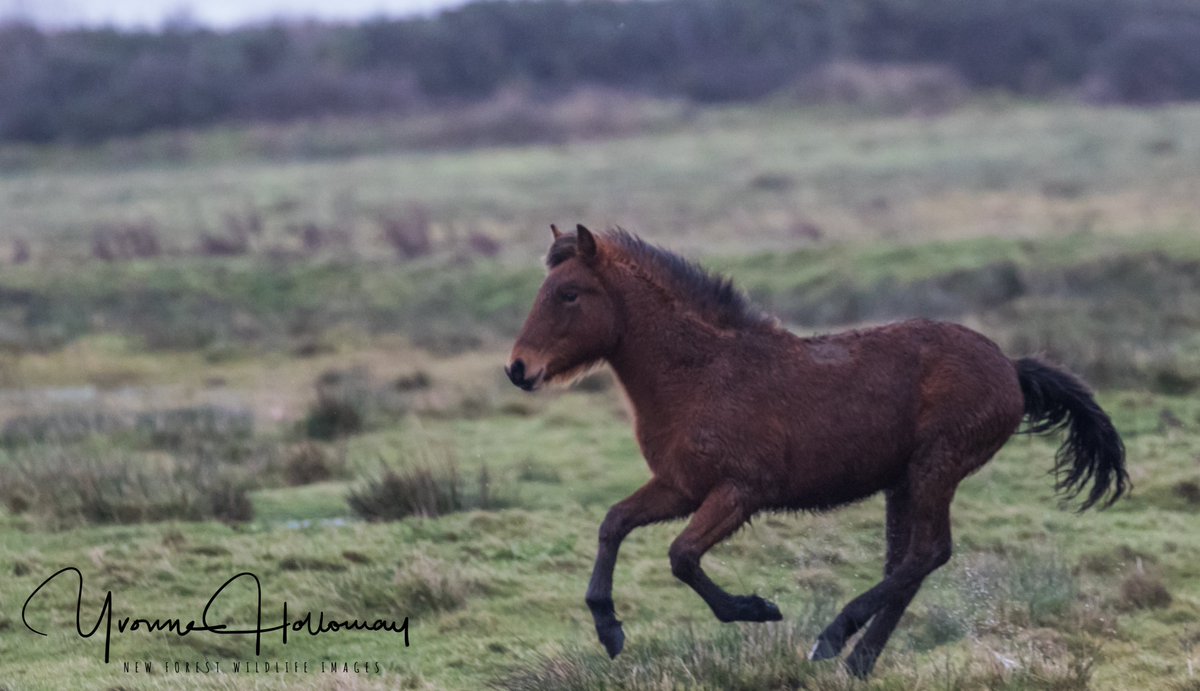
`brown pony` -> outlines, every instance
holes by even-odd
[[[692,515],[690,522],[669,548],[671,573],[695,590],[721,622],[780,620],[779,608],[757,595],[731,595],[711,580],[700,566],[702,556],[762,510],[824,510],[885,492],[887,549],[883,580],[848,603],[820,635],[809,657],[816,660],[837,657],[850,636],[868,626],[845,664],[856,676],[866,676],[925,577],[951,558],[950,505],[959,481],[986,463],[1026,419],[1031,433],[1067,428],[1068,435],[1056,459],[1057,489],[1071,499],[1092,483],[1080,508],[1111,504],[1126,491],[1123,444],[1112,424],[1080,379],[1030,357],[1012,361],[989,339],[960,325],[919,320],[813,338],[799,338],[753,308],[729,282],[621,230],[596,236],[580,225],[573,236],[552,228],[555,236],[546,260],[549,271],[512,351],[506,373],[516,386],[531,392],[546,383],[569,380],[597,364],[609,363],[633,406],[637,441],[654,477],[610,510],[599,529],[599,548],[586,597],[600,640],[611,657],[622,651],[624,635],[611,598],[612,576],[620,542],[635,527]]]

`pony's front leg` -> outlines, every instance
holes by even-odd
[[[587,591],[586,602],[593,616],[598,636],[611,658],[622,652],[624,639],[621,623],[616,617],[612,594],[612,577],[621,541],[634,529],[641,526],[685,516],[695,510],[697,503],[655,478],[627,498],[611,507],[599,530],[599,545],[594,567]]]
[[[743,621],[754,622],[775,621],[783,618],[776,605],[756,595],[733,596],[712,581],[700,567],[700,559],[709,549],[732,534],[751,517],[756,507],[741,490],[729,485],[724,485],[714,490],[706,497],[688,525],[670,546],[669,555],[673,574],[696,591],[709,606],[717,618],[723,622]]]

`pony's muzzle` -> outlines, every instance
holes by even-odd
[[[532,377],[527,377],[526,367],[524,361],[520,358],[516,358],[510,365],[505,368],[506,374],[511,382],[516,386],[526,391],[533,391],[541,379],[541,371]]]

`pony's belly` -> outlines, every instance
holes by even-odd
[[[782,491],[776,502],[784,508],[795,509],[820,510],[858,501],[894,486],[905,478],[908,455],[897,449],[847,456],[829,454],[790,463],[785,482],[779,484]]]

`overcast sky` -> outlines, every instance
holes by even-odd
[[[158,27],[167,19],[184,17],[204,25],[225,27],[252,22],[261,22],[276,18],[313,18],[351,20],[381,15],[400,16],[429,13],[447,7],[464,4],[467,0],[0,0],[0,18],[24,18],[45,26],[66,26],[112,24],[127,27]]]

